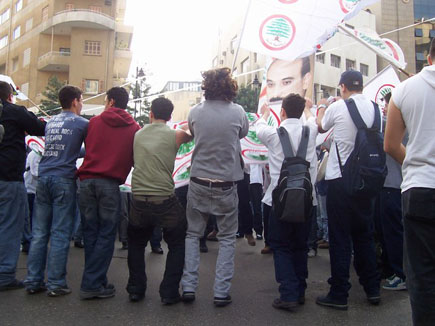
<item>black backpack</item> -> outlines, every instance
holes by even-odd
[[[312,205],[312,185],[309,171],[310,163],[306,161],[306,156],[310,131],[308,127],[304,126],[302,130],[302,137],[295,157],[291,144],[287,130],[281,127],[277,130],[285,157],[282,165],[277,187],[273,190],[272,197],[275,214],[281,222],[301,223],[306,221],[311,217]]]
[[[0,125],[0,142],[1,144],[5,131],[4,127],[1,123]],[[3,108],[3,106],[0,102],[0,117],[1,119]]]
[[[373,126],[368,128],[361,117],[353,99],[349,99],[345,101],[351,117],[358,130],[356,135],[354,148],[344,166],[342,166],[337,144],[336,148],[341,171],[344,182],[344,189],[349,195],[364,198],[372,198],[379,194],[383,186],[387,174],[386,159],[386,155],[383,149],[383,136],[380,130],[381,126],[381,122],[378,105],[373,102],[374,112],[375,116]]]

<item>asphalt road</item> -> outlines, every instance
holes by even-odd
[[[213,286],[215,265],[218,243],[209,241],[209,253],[201,254],[200,283],[195,302],[191,304],[180,303],[172,306],[162,306],[157,290],[163,274],[166,255],[151,254],[147,247],[146,255],[148,286],[145,300],[138,303],[130,303],[125,288],[128,276],[127,261],[127,252],[120,250],[120,243],[116,242],[116,248],[108,276],[110,281],[117,288],[116,297],[103,300],[79,301],[79,289],[84,260],[83,250],[72,247],[70,251],[67,280],[73,292],[67,296],[55,298],[48,297],[43,293],[29,296],[24,290],[0,292],[0,326],[15,325],[93,325],[186,325],[205,326],[278,325],[411,325],[411,311],[407,292],[382,291],[382,303],[378,306],[370,306],[352,268],[352,287],[350,294],[348,311],[337,311],[315,305],[315,298],[327,292],[328,288],[327,279],[329,275],[329,256],[327,250],[320,250],[317,257],[309,259],[309,276],[306,303],[298,312],[294,313],[276,310],[270,305],[278,295],[278,286],[275,281],[272,255],[260,255],[263,243],[257,241],[257,246],[249,247],[244,239],[238,239],[237,243],[236,256],[236,269],[231,292],[233,303],[225,308],[216,308],[213,304]],[[26,256],[22,254],[18,265],[17,278],[24,278],[26,273]],[[165,254],[168,249],[164,246]]]

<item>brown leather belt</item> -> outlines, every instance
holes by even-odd
[[[227,187],[231,187],[235,185],[236,183],[232,181],[230,182],[214,182],[201,179],[195,177],[191,177],[190,180],[195,183],[205,186],[210,187],[221,187],[219,188]]]

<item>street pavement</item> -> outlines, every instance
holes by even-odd
[[[17,325],[58,325],[89,325],[93,326],[106,325],[186,325],[205,326],[286,325],[335,325],[411,325],[411,311],[407,291],[398,292],[382,290],[382,303],[378,306],[372,306],[367,303],[364,293],[352,268],[351,275],[352,288],[350,292],[348,311],[339,311],[321,307],[315,304],[316,297],[327,293],[328,287],[327,280],[330,274],[328,250],[320,250],[317,257],[309,259],[309,275],[306,302],[296,314],[275,309],[270,305],[278,295],[278,286],[275,280],[272,255],[260,255],[263,241],[257,241],[256,247],[250,247],[244,239],[237,239],[236,268],[231,291],[233,303],[223,308],[216,308],[213,304],[213,292],[214,272],[218,246],[218,242],[208,242],[209,252],[201,254],[200,283],[194,304],[179,303],[172,306],[161,305],[158,289],[163,273],[167,249],[164,245],[165,255],[151,254],[148,247],[145,255],[147,267],[148,287],[145,300],[138,303],[130,303],[125,288],[128,276],[127,259],[127,252],[120,249],[121,244],[117,242],[112,262],[108,275],[109,281],[115,285],[117,291],[115,297],[111,299],[83,301],[79,300],[79,290],[84,260],[83,249],[71,247],[68,265],[67,281],[73,292],[67,296],[55,298],[47,297],[44,293],[29,295],[23,290],[0,292],[0,326]],[[22,254],[18,266],[17,277],[23,279],[26,273],[26,255]]]

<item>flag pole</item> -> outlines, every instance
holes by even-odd
[[[233,60],[231,72],[233,72],[235,68],[236,62],[238,55],[240,47],[241,42],[245,28],[246,24],[247,18],[251,4],[252,0],[249,0],[247,7],[246,14],[245,12],[244,22],[242,27],[240,36],[238,44],[235,55]]]

